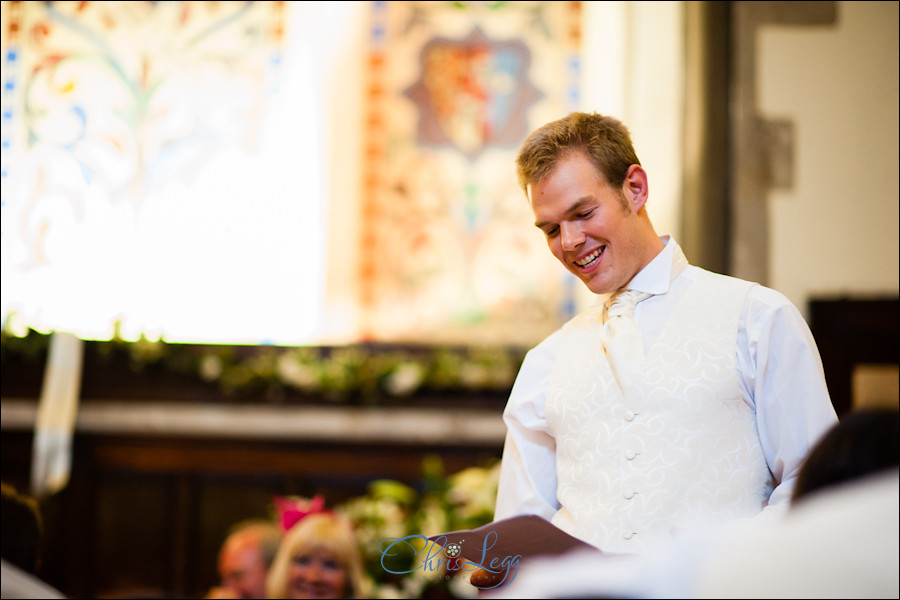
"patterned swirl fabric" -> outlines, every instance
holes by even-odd
[[[560,528],[609,552],[644,552],[655,543],[668,539],[675,530],[758,514],[774,486],[756,433],[755,412],[740,397],[736,364],[736,338],[742,303],[753,284],[703,270],[646,354],[626,392],[616,383],[602,346],[602,305],[575,318],[562,331],[569,339],[557,359],[548,389],[547,420],[557,443],[558,497],[562,507],[551,521]]]

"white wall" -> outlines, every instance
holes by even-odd
[[[900,233],[898,226],[898,162],[898,2],[838,2],[838,26],[763,26],[759,33],[757,65],[758,105],[762,117],[791,119],[795,128],[795,176],[793,189],[769,193],[770,237],[770,286],[782,291],[804,312],[809,298],[842,294],[897,294]]]

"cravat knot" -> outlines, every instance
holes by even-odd
[[[609,319],[622,316],[629,317],[633,315],[637,303],[650,296],[651,294],[634,290],[625,290],[617,293],[611,297],[607,310],[607,318]]]

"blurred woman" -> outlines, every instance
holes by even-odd
[[[340,598],[356,598],[363,597],[364,578],[362,568],[362,560],[353,530],[345,519],[335,513],[319,513],[306,516],[291,528],[284,537],[267,578],[267,595],[271,599]]]

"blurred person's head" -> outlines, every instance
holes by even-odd
[[[896,409],[859,409],[846,414],[828,431],[811,450],[800,472],[792,496],[794,502],[820,490],[849,482],[891,468],[897,468],[900,463],[900,412]]]
[[[269,598],[352,598],[360,596],[363,582],[362,559],[353,529],[343,517],[333,513],[320,513],[304,517],[286,533],[269,573],[267,589]]]
[[[43,536],[43,523],[37,501],[30,496],[20,493],[10,484],[2,483],[2,531],[2,546],[0,550],[3,559],[29,573],[36,575],[40,562],[41,545]]]
[[[252,520],[239,523],[232,528],[220,550],[218,558],[218,566],[221,579],[221,586],[226,589],[232,598],[266,598],[266,577],[277,552],[282,537],[280,528],[274,523],[260,520]]]

